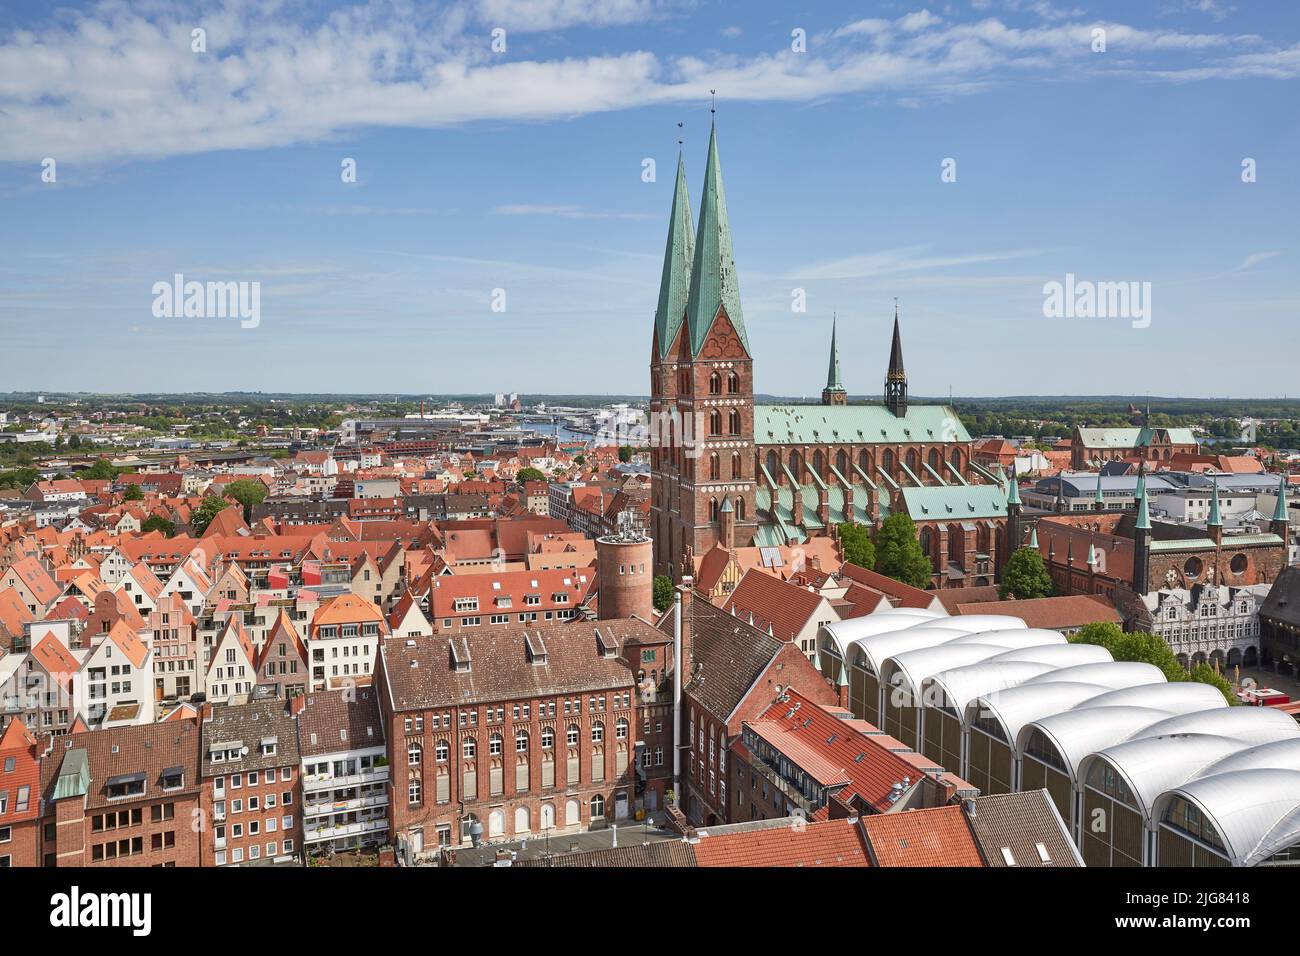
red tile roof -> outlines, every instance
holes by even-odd
[[[845,867],[870,865],[857,821],[840,820],[806,823],[795,826],[780,825],[762,828],[715,832],[702,831],[698,842],[693,847],[698,867]]]
[[[977,845],[968,826],[962,809],[957,805],[923,810],[874,815],[860,818],[869,840],[873,862],[881,866],[936,867],[980,867],[984,865]]]
[[[763,631],[769,631],[779,639],[790,642],[803,630],[825,601],[822,595],[751,568],[741,579],[722,607],[727,611],[735,614]]]

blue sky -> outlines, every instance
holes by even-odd
[[[712,88],[716,88],[719,144],[758,391],[813,396],[824,383],[831,313],[838,313],[844,382],[852,394],[879,392],[895,295],[900,299],[913,393],[1294,396],[1291,374],[1300,301],[1298,276],[1300,12],[1290,4],[1162,0],[1141,4],[981,0],[939,5],[738,3],[637,0],[464,0],[451,4],[258,2],[65,4],[19,1],[0,8],[0,321],[5,343],[0,389],[643,393],[680,121],[693,204],[698,208]],[[252,330],[230,319],[154,318],[152,285],[179,272],[196,280],[261,282],[261,324]],[[1043,284],[1069,274],[1088,280],[1151,282],[1153,320],[1043,318]],[[207,53],[190,52],[193,26],[207,30]],[[355,158],[359,182],[343,184],[339,164]],[[1242,159],[1256,160],[1257,182],[1241,182]],[[57,182],[40,181],[44,158],[56,160]],[[956,182],[940,181],[943,159],[956,159]],[[656,160],[656,182],[642,182],[643,159]],[[495,28],[505,29],[506,52],[490,50]],[[805,290],[806,312],[791,310],[794,289]],[[1096,28],[1105,29],[1105,52],[1090,49]],[[805,31],[806,52],[792,51],[794,29]],[[506,291],[506,311],[491,310],[496,288]]]

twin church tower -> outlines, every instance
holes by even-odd
[[[685,559],[701,556],[714,546],[782,545],[803,541],[811,534],[826,533],[833,516],[870,519],[877,514],[874,445],[889,434],[874,418],[879,413],[903,423],[908,417],[907,386],[896,314],[883,405],[849,406],[842,382],[834,327],[823,406],[754,406],[752,353],[746,332],[717,143],[716,126],[710,134],[698,224],[693,228],[684,163],[679,155],[654,325],[651,358],[652,484],[650,531],[655,543],[655,572],[679,577]],[[837,486],[833,509],[827,495],[827,478]],[[814,416],[826,423],[825,429],[815,428]]]

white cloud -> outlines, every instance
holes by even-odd
[[[636,213],[611,210],[602,210],[573,205],[519,204],[505,204],[493,207],[493,212],[500,215],[523,216],[535,215],[542,216],[551,216],[572,219],[603,219],[640,220],[662,218],[644,213]]]
[[[231,149],[254,149],[326,140],[366,127],[439,127],[480,120],[546,120],[664,103],[699,102],[704,90],[718,88],[732,101],[812,101],[844,94],[885,93],[911,105],[984,90],[1011,74],[1122,73],[1173,82],[1248,77],[1291,79],[1300,76],[1300,45],[1282,50],[1256,36],[1152,30],[1105,22],[1112,57],[1090,55],[1092,23],[1055,23],[1029,28],[1010,27],[996,18],[950,23],[923,9],[894,20],[858,20],[818,38],[807,53],[662,57],[642,48],[547,59],[519,59],[490,52],[488,24],[500,20],[509,32],[626,23],[675,11],[678,5],[648,0],[458,0],[431,8],[397,0],[370,0],[308,20],[288,21],[278,0],[228,0],[193,13],[162,6],[136,7],[117,0],[104,0],[87,12],[0,37],[0,162],[104,162]],[[197,22],[207,30],[208,53],[191,53],[189,32]]]
[[[916,245],[901,248],[868,253],[823,263],[805,266],[795,271],[789,278],[799,280],[862,279],[906,273],[922,272],[1030,257],[1041,254],[1041,250],[1019,250],[950,256],[921,255],[931,248],[926,245]]]

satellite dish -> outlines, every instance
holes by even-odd
[[[249,747],[245,745],[241,749],[241,754],[246,757],[249,753]]]

